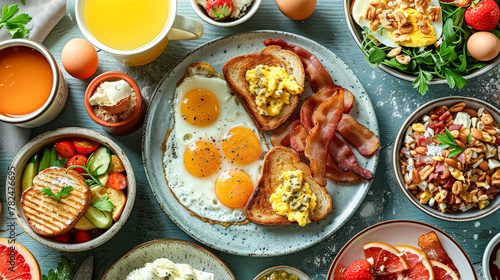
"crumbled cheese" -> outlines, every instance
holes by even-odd
[[[463,202],[458,210],[462,211],[463,212],[464,212],[472,208],[473,206],[472,204],[468,205],[465,205]]]
[[[410,126],[407,128],[406,135],[410,135],[410,137],[413,132],[413,130],[411,126]]]
[[[444,211],[447,207],[446,203],[440,203],[439,206],[441,211]]]
[[[425,114],[422,118],[423,121],[425,122],[429,122],[430,120],[430,116],[426,115]]]
[[[408,161],[408,165],[412,167],[413,169],[414,165],[414,161],[413,158],[409,158]]]
[[[451,171],[455,170],[452,166],[448,166],[448,169],[451,173]]]
[[[471,120],[472,127],[476,128],[478,120],[478,118],[477,117],[473,117]]]
[[[432,198],[430,198],[428,203],[430,207],[433,207],[435,202],[435,200],[432,196]]]
[[[433,129],[429,128],[428,127],[425,133],[424,132],[424,137],[430,138],[434,137],[435,133],[435,131]]]
[[[479,160],[474,164],[473,163],[473,168],[477,168],[484,160],[482,158]]]
[[[434,143],[431,143],[431,144],[427,146],[427,150],[426,154],[429,156],[442,156],[443,154],[443,149],[439,146]]]
[[[495,148],[496,147],[489,144],[486,144],[487,149],[485,153],[486,158],[490,158],[494,156],[493,151]]]
[[[410,135],[406,135],[405,138],[405,144],[411,144],[415,142],[415,141]]]
[[[462,112],[458,112],[456,117],[453,123],[456,124],[461,124],[469,129],[471,128],[471,119],[469,114]]]
[[[425,191],[427,188],[428,184],[426,181],[422,181],[416,185],[423,191]]]
[[[494,169],[498,167],[500,167],[500,162],[494,159],[488,159],[488,165],[489,169]]]
[[[413,149],[415,149],[416,145],[417,144],[413,143],[411,145],[410,143],[410,148]]]
[[[475,152],[472,153],[472,158],[475,159],[478,157],[478,154]]]
[[[478,117],[481,117],[482,113],[484,112],[485,108],[481,108],[476,112],[478,113]]]

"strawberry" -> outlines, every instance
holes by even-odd
[[[234,7],[233,0],[208,0],[206,3],[206,10],[209,16],[214,19],[216,20],[220,20],[224,19],[228,17],[232,14]]]
[[[366,260],[364,259],[360,259],[351,264],[345,271],[344,274],[344,279],[347,280],[373,280],[374,278],[371,273],[371,267],[370,263]]]
[[[494,0],[481,0],[477,5],[471,4],[465,13],[465,19],[468,25],[477,30],[488,31],[493,29],[497,26],[500,16],[500,10],[498,6]]]

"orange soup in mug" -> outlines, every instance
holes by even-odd
[[[47,59],[39,52],[29,47],[10,47],[0,51],[0,114],[8,116],[19,116],[28,114],[43,106],[47,101],[52,91],[53,83],[53,73],[50,65]]]

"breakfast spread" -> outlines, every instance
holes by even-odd
[[[363,248],[365,259],[358,260],[349,265],[343,272],[343,279],[348,280],[365,280],[382,279],[386,280],[393,279],[421,279],[460,280],[459,273],[457,268],[442,246],[437,235],[433,231],[419,236],[418,245],[421,249],[412,246],[404,245],[393,246],[382,242],[373,242],[365,244]]]
[[[196,0],[196,3],[202,7],[209,17],[213,19],[218,21],[225,20],[233,20],[238,19],[245,15],[249,9],[253,2],[253,0]]]
[[[165,279],[174,280],[213,280],[215,279],[213,274],[208,272],[201,271],[194,269],[188,264],[178,264],[171,261],[165,258],[157,259],[151,263],[147,263],[143,268],[136,269],[129,273],[126,280],[141,280],[145,279],[152,280],[161,280]]]
[[[125,205],[127,198],[123,191],[127,186],[127,180],[124,174],[125,168],[119,157],[111,153],[108,148],[90,140],[79,138],[57,142],[51,147],[46,147],[32,157],[30,161],[25,167],[22,178],[22,188],[23,192],[21,202],[24,215],[31,229],[39,235],[50,237],[59,242],[72,243],[80,243],[88,241],[100,235],[106,229],[119,219]]]
[[[120,79],[121,80],[108,80],[100,83],[93,94],[89,99],[89,101],[95,115],[100,119],[106,122],[114,123],[125,120],[131,115],[135,108],[137,100],[136,94],[133,88],[124,80]]]
[[[422,204],[426,204],[442,212],[466,211],[475,207],[481,209],[485,208],[499,191],[500,164],[497,145],[498,124],[489,112],[482,107],[477,110],[469,108],[465,102],[460,102],[450,107],[442,106],[435,107],[409,127],[406,133],[404,143],[400,153],[402,170],[407,189],[411,191]]]

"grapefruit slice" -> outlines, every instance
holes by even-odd
[[[437,261],[431,260],[432,267],[434,271],[435,277],[436,280],[458,280],[460,279],[454,271],[443,263]]]
[[[399,272],[394,274],[380,275],[375,278],[375,280],[406,280],[402,272]]]
[[[18,243],[10,244],[8,239],[0,238],[0,279],[5,280],[38,280],[42,279],[41,272],[37,261],[33,255],[24,247]]]
[[[394,247],[388,244],[380,242],[371,242],[363,246],[365,258],[371,263],[374,270],[374,275],[381,275],[398,273],[408,269],[409,265],[402,255],[400,251]]]
[[[435,280],[434,272],[432,266],[425,253],[421,250],[417,248],[411,246],[405,245],[397,245],[396,248],[401,252],[408,263],[410,269],[404,273],[408,280]]]

